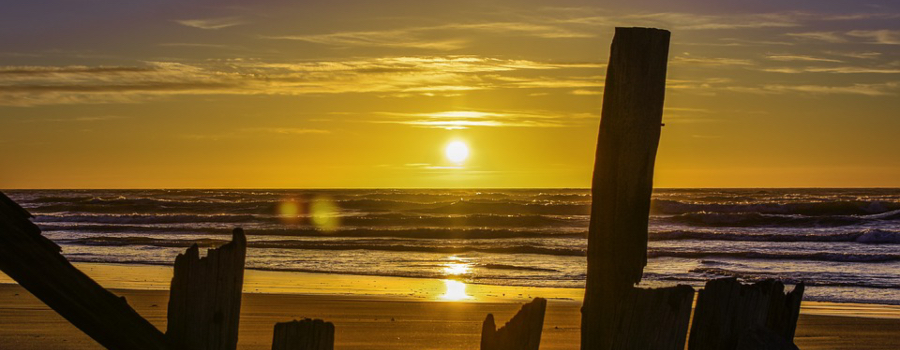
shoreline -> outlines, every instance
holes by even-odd
[[[519,310],[521,302],[441,302],[373,295],[285,294],[247,293],[243,296],[238,350],[270,350],[275,323],[304,318],[319,318],[336,324],[335,348],[361,350],[413,349],[478,349],[483,319],[491,312],[502,325]],[[0,350],[40,350],[44,349],[87,350],[102,349],[99,345],[18,285],[0,284]],[[803,350],[882,350],[895,349],[900,325],[900,319],[857,317],[824,316],[801,313],[794,342]],[[549,300],[541,342],[542,350],[576,350],[580,348],[580,302]],[[114,293],[125,298],[135,310],[162,331],[166,330],[166,320],[168,292],[163,290],[140,290],[110,289]]]
[[[244,293],[282,296],[299,295],[303,296],[376,298],[401,302],[412,301],[430,302],[489,303],[519,304],[530,301],[534,297],[542,297],[554,302],[575,305],[580,307],[584,292],[583,288],[536,287],[506,286],[467,283],[460,280],[405,277],[378,276],[246,269],[244,281]],[[156,265],[97,263],[78,262],[72,264],[109,290],[126,291],[168,291],[173,269],[171,266]],[[900,319],[900,305],[803,301],[800,314],[808,315],[887,319]],[[0,273],[0,286],[18,285],[4,274]]]

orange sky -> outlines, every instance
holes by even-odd
[[[380,1],[213,3],[101,4],[97,2],[14,5],[0,17],[0,188],[519,187],[588,187],[590,181],[608,49],[614,26],[655,26],[673,31],[663,133],[657,160],[656,187],[900,187],[900,159],[896,144],[900,121],[900,6],[893,2],[801,1],[717,2],[696,0],[683,2],[509,1],[410,2]],[[457,164],[447,159],[443,148],[453,140],[467,143],[470,157]]]

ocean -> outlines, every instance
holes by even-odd
[[[194,243],[207,248],[227,242],[234,227],[243,227],[249,240],[247,267],[253,269],[450,279],[479,284],[579,288],[584,286],[586,243],[591,197],[588,189],[337,189],[333,190],[10,190],[4,192],[32,213],[45,235],[60,245],[70,261],[127,264],[172,264],[175,256]],[[659,189],[654,191],[650,221],[649,261],[642,284],[650,286],[685,284],[700,286],[708,279],[732,276],[750,282],[768,278],[807,283],[806,300],[891,304],[900,305],[900,189]]]

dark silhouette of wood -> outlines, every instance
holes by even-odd
[[[785,339],[773,331],[764,327],[756,326],[745,332],[739,339],[736,350],[800,350],[797,346],[790,341]]]
[[[750,285],[743,285],[734,278],[724,278],[709,281],[699,292],[688,344],[689,350],[728,350],[737,349],[740,338],[745,335],[759,339],[767,339],[759,328],[766,329],[765,333],[770,333],[787,342],[792,343],[796,328],[804,286],[800,283],[790,293],[784,294],[784,285],[779,281],[767,280]]]
[[[679,286],[655,289],[632,288],[619,300],[615,313],[618,315],[610,343],[612,349],[623,350],[633,349],[676,350],[683,350],[687,336],[694,294],[694,290],[691,286],[679,285]]]
[[[319,319],[314,320],[310,319],[305,319],[301,321],[295,320],[291,322],[278,323],[275,325],[272,346],[272,350],[334,350],[334,337],[335,329],[333,324]]]
[[[185,252],[176,257],[168,307],[168,326],[166,334],[177,348],[188,350],[235,350],[237,345],[244,267],[247,242],[242,229],[238,228],[233,231],[232,241],[216,249],[210,249],[206,257],[200,258],[198,246],[194,245]]]
[[[611,349],[617,316],[614,311],[622,296],[640,280],[647,261],[647,233],[654,164],[661,130],[670,33],[665,30],[645,28],[616,28],[607,71],[592,187],[592,207],[588,238],[588,259],[586,288],[582,317],[582,349]]]
[[[535,298],[532,302],[525,304],[515,316],[500,329],[496,329],[493,314],[488,314],[483,324],[480,350],[535,350],[539,349],[547,301],[542,298]]]
[[[125,300],[108,291],[77,269],[62,255],[60,247],[41,235],[40,229],[30,221],[31,215],[4,194],[0,192],[0,269],[27,290],[101,345],[109,349],[170,349],[166,336],[131,308]]]

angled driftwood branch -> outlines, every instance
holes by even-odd
[[[670,33],[665,30],[645,28],[616,28],[607,71],[592,186],[592,207],[588,238],[588,260],[585,297],[582,312],[582,349],[611,349],[617,322],[616,306],[627,292],[641,280],[643,269],[647,262],[647,234],[654,165],[661,129]]]
[[[290,322],[276,323],[273,337],[272,350],[333,350],[335,329],[333,324],[319,319],[314,320],[310,319],[305,319],[301,321],[295,320]]]
[[[547,302],[544,298],[536,298],[531,302],[523,305],[519,312],[508,322],[503,327],[496,329],[493,314],[488,314],[482,326],[481,350],[536,350],[539,348]]]
[[[47,305],[100,344],[109,349],[135,350],[140,349],[169,349],[169,343],[164,334],[143,318],[128,305],[124,298],[118,297],[105,289],[73,266],[61,253],[61,247],[41,235],[39,228],[30,221],[31,215],[4,194],[0,193],[0,269]]]
[[[734,278],[724,278],[708,281],[704,289],[699,292],[688,344],[690,350],[730,350],[738,348],[739,343],[744,343],[743,348],[749,348],[750,344],[756,344],[767,339],[773,343],[767,348],[778,349],[778,343],[792,343],[796,328],[804,286],[801,282],[793,290],[785,295],[783,283],[773,280],[767,280],[750,285],[741,284]]]
[[[209,250],[206,257],[200,258],[197,244],[176,257],[168,307],[168,321],[166,334],[177,348],[188,350],[235,350],[237,346],[244,268],[247,244],[243,229],[238,228],[233,231],[233,241],[218,248]]]

